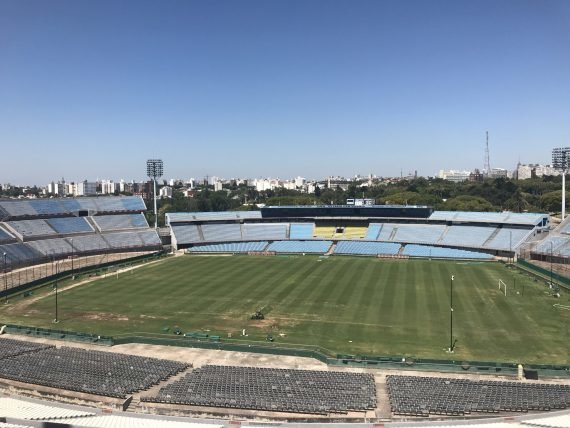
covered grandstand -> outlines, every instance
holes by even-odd
[[[538,213],[485,212],[462,212],[434,211],[428,207],[404,206],[370,206],[366,207],[340,206],[290,207],[265,207],[259,211],[203,213],[166,213],[166,223],[170,226],[173,248],[178,249],[191,248],[190,252],[201,252],[200,247],[207,245],[208,250],[217,244],[245,242],[269,242],[263,251],[276,252],[295,252],[304,253],[370,255],[385,255],[417,257],[466,258],[486,259],[495,256],[513,257],[524,243],[549,229],[550,223],[549,215]],[[333,242],[327,247],[323,244],[299,244],[308,241]],[[302,251],[302,247],[320,248],[324,251]]]

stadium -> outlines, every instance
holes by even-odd
[[[356,422],[369,425],[428,424],[442,419],[467,420],[472,426],[483,417],[512,426],[565,426],[570,415],[569,280],[552,265],[562,266],[570,253],[570,221],[553,226],[549,214],[436,211],[426,206],[268,206],[256,211],[166,213],[166,227],[154,230],[147,222],[145,202],[139,197],[85,197],[75,198],[0,201],[1,310],[0,383],[3,390],[30,396],[27,405],[40,406],[38,398],[83,405],[66,421],[76,427],[103,416],[92,407],[133,415],[191,416],[193,421],[218,426],[255,424],[261,420],[274,423]],[[159,426],[157,418],[143,421]]]

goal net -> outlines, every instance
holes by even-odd
[[[503,293],[504,293],[505,297],[507,296],[507,286],[503,281],[499,279],[498,282],[499,291]]]

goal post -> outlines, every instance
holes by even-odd
[[[498,287],[500,292],[504,292],[505,298],[507,295],[507,287],[506,283],[504,283],[500,278],[498,281]]]

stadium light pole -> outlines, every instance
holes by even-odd
[[[553,286],[553,243],[554,242],[550,241],[551,250],[550,257],[550,288],[554,287]]]
[[[450,340],[449,353],[453,352],[453,347],[454,349],[453,342],[453,287],[454,275],[451,275],[450,282]]]
[[[73,242],[73,238],[70,238],[71,250],[71,275],[73,281],[74,279],[74,251]]]
[[[55,314],[54,323],[58,323],[58,269],[59,265],[56,261],[56,267],[55,286]]]
[[[157,222],[157,208],[156,185],[156,179],[163,175],[163,161],[159,159],[148,159],[147,162],[147,176],[153,180],[154,194],[154,209],[155,225],[155,229],[158,229]]]
[[[8,303],[7,284],[7,253],[5,252],[3,252],[3,271],[4,275],[5,295],[5,302],[3,303],[7,304]]]

